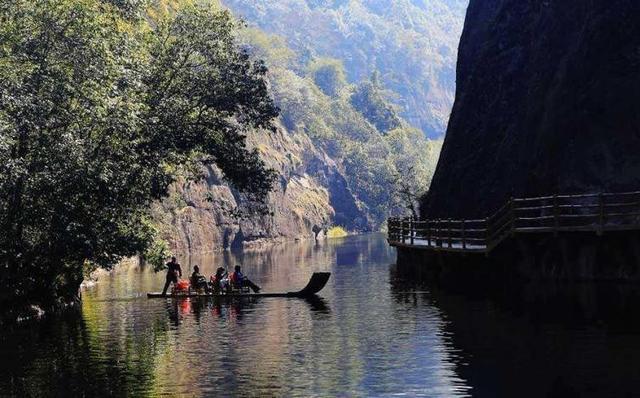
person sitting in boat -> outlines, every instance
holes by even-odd
[[[210,278],[210,283],[211,287],[216,294],[227,289],[228,285],[228,275],[224,267],[220,267],[216,270],[216,274]]]
[[[198,265],[194,265],[194,270],[190,278],[190,282],[192,289],[197,290],[203,289],[206,292],[208,292],[208,286],[206,280],[204,276],[200,274]]]
[[[254,293],[258,293],[262,289],[256,285],[247,278],[242,274],[240,265],[236,265],[233,272],[229,278],[232,286],[236,288],[242,288],[243,286],[247,286],[252,289]]]
[[[165,296],[170,284],[173,283],[174,285],[178,283],[178,279],[182,277],[182,272],[181,267],[179,263],[177,263],[176,257],[171,257],[171,261],[166,264],[167,270],[166,281],[162,293]]]

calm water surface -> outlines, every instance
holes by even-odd
[[[271,298],[218,301],[210,299],[146,299],[145,292],[161,289],[165,276],[140,267],[123,268],[84,293],[81,312],[2,332],[0,350],[0,395],[29,396],[423,396],[435,397],[489,396],[638,396],[640,383],[640,328],[635,318],[640,300],[633,286],[476,287],[459,291],[421,286],[395,272],[395,252],[388,248],[381,234],[320,243],[294,243],[275,247],[259,253],[227,253],[179,259],[187,273],[197,263],[208,276],[217,266],[243,264],[245,272],[266,291],[289,291],[303,287],[313,271],[332,271],[332,278],[316,300]]]

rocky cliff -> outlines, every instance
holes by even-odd
[[[403,117],[392,103],[394,97],[382,84],[375,72],[371,77],[364,71],[362,80],[346,81],[342,60],[320,58],[289,44],[285,38],[268,34],[255,26],[241,29],[237,32],[238,45],[255,57],[264,60],[269,70],[267,78],[270,92],[281,111],[276,123],[276,132],[259,131],[249,132],[247,142],[250,147],[258,149],[268,166],[276,172],[278,179],[268,199],[266,212],[249,214],[246,200],[225,181],[220,171],[211,166],[204,168],[204,179],[196,182],[179,181],[172,187],[170,196],[154,206],[154,218],[164,238],[175,252],[203,252],[241,246],[255,246],[268,241],[300,239],[322,236],[327,228],[340,226],[350,231],[368,231],[380,229],[389,215],[406,215],[408,199],[399,194],[401,185],[406,182],[423,192],[432,175],[442,140],[430,140]],[[290,20],[290,35],[294,36],[308,28],[302,21]],[[167,4],[178,9],[185,1],[174,1]],[[290,4],[282,3],[279,9],[286,9]],[[396,50],[401,51],[402,45],[398,42]],[[426,40],[430,32],[423,32]]]
[[[469,217],[482,216],[498,207],[510,196],[526,196],[559,193],[640,190],[640,66],[640,2],[628,0],[552,1],[524,0],[471,0],[459,49],[456,98],[442,152],[430,190],[422,204],[422,215],[434,217]]]
[[[269,196],[266,212],[247,214],[248,204],[224,179],[219,169],[214,166],[205,167],[203,180],[195,182],[179,182],[173,185],[170,196],[154,206],[154,216],[171,248],[177,252],[207,252],[236,247],[256,247],[268,242],[285,240],[323,237],[327,228],[336,223],[351,230],[366,229],[370,226],[352,194],[335,162],[324,153],[316,148],[306,135],[289,133],[281,127],[274,133],[254,133],[248,137],[249,146],[258,148],[268,166],[278,173],[278,182]]]

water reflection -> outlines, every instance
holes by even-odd
[[[636,396],[640,388],[640,369],[637,365],[637,359],[640,355],[640,323],[636,315],[640,302],[640,289],[633,284],[595,283],[568,284],[564,283],[537,283],[525,284],[509,283],[488,285],[478,281],[475,285],[462,287],[413,284],[410,288],[417,290],[429,290],[425,297],[430,306],[438,309],[445,321],[443,331],[458,354],[455,372],[472,386],[472,395],[479,397],[611,397]],[[406,290],[409,275],[402,275],[392,270],[390,278],[395,290]],[[396,300],[415,303],[416,297],[410,293],[396,294]]]
[[[456,353],[449,341],[441,311],[429,303],[423,294],[412,301],[397,300],[389,281],[389,265],[394,259],[394,252],[388,248],[383,236],[367,236],[319,244],[307,243],[283,245],[261,252],[233,252],[180,258],[186,273],[197,263],[206,275],[221,265],[229,267],[241,262],[246,273],[267,291],[287,291],[303,287],[313,271],[329,270],[333,275],[320,297],[308,300],[292,299],[164,299],[148,300],[143,293],[161,288],[164,276],[143,267],[122,268],[85,293],[81,312],[1,334],[0,391],[19,396],[59,395],[82,396],[126,395],[249,396],[382,396],[405,393],[415,396],[464,396],[468,390],[467,384],[456,372]]]
[[[397,395],[440,397],[476,396],[481,397],[560,397],[634,396],[640,385],[640,371],[634,359],[640,357],[640,323],[634,315],[640,306],[640,289],[632,284],[530,285],[476,283],[443,287],[421,283],[389,266],[396,258],[382,237],[374,235],[318,244],[306,243],[277,246],[262,252],[237,252],[181,258],[186,273],[197,263],[206,274],[222,264],[229,267],[241,262],[247,274],[267,291],[295,290],[305,285],[313,270],[330,270],[333,276],[319,298],[309,299],[147,299],[143,293],[161,288],[164,276],[143,267],[122,268],[85,293],[81,310],[26,327],[3,330],[0,336],[0,395],[27,396],[180,396],[386,396]]]

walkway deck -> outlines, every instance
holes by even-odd
[[[625,231],[640,230],[640,192],[625,192],[576,195],[559,195],[529,198],[513,198],[493,214],[485,219],[460,220],[446,219],[424,220],[415,220],[408,218],[389,218],[388,223],[388,240],[391,245],[397,247],[408,247],[420,250],[435,250],[455,252],[488,253],[500,245],[507,238],[516,234],[530,233],[593,232],[599,234],[609,231]]]

